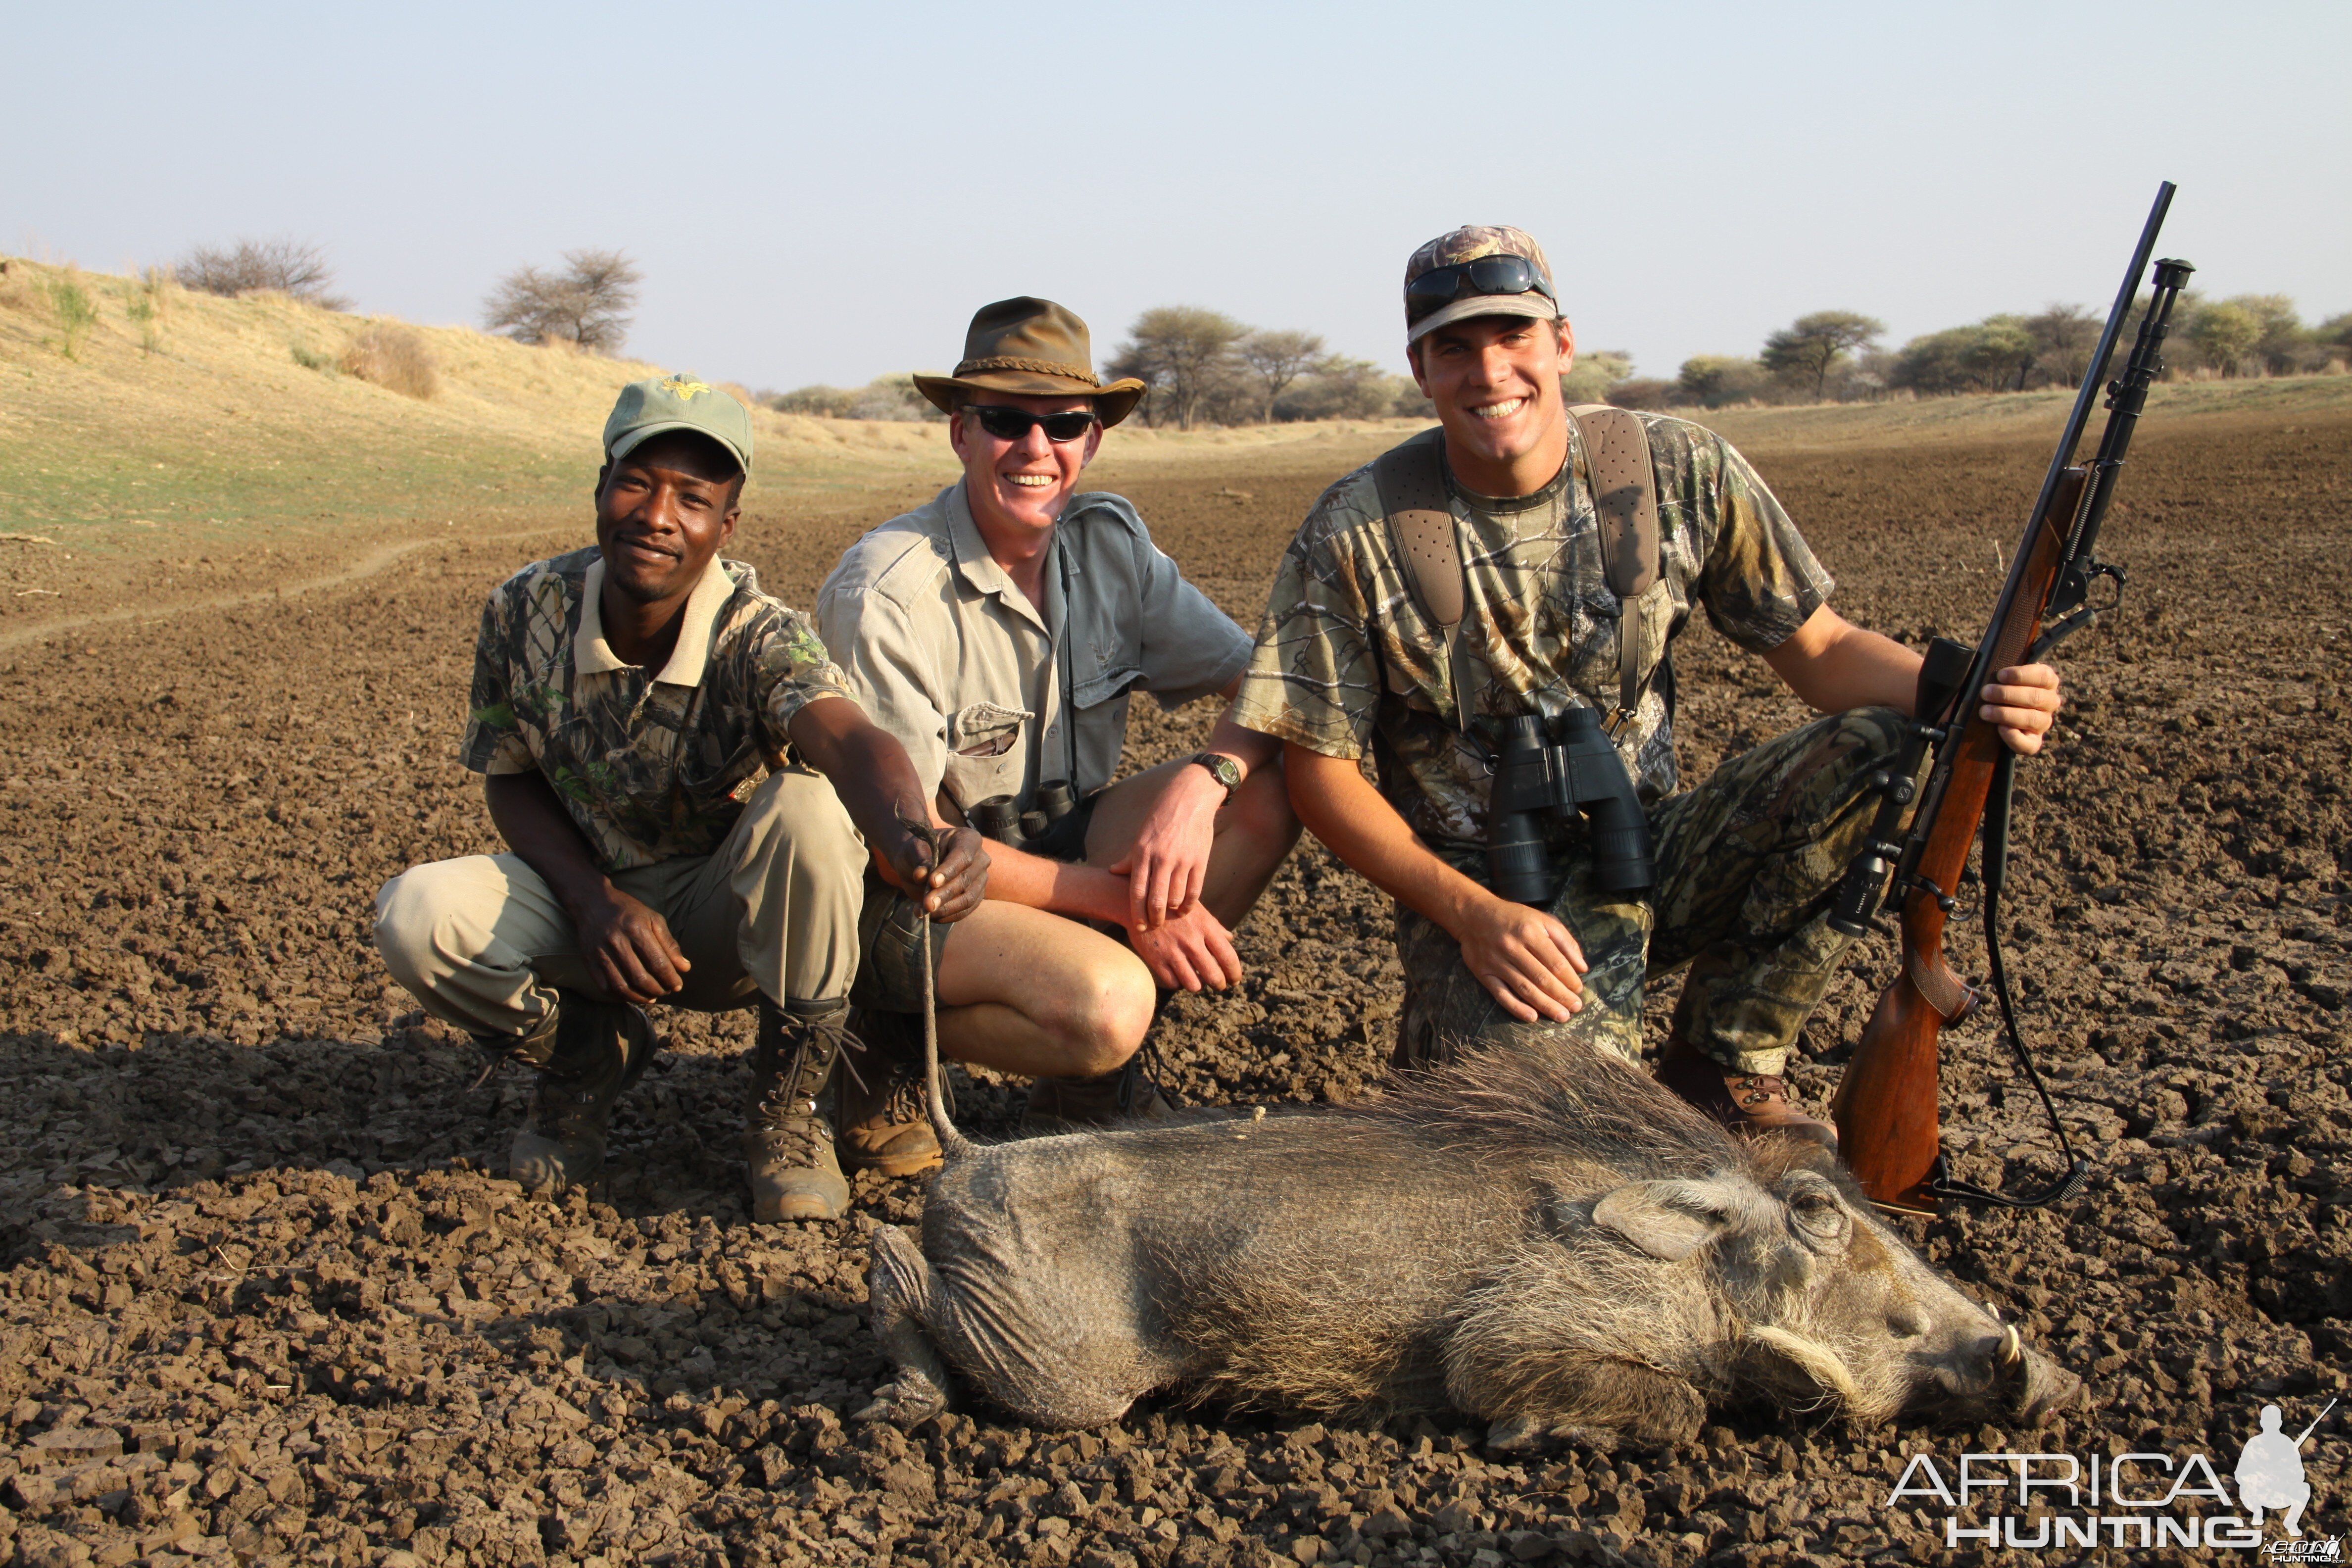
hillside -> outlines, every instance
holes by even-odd
[[[583,536],[600,426],[618,385],[674,368],[523,345],[460,327],[411,327],[269,296],[228,300],[7,258],[0,261],[0,648],[79,626],[303,594],[383,570],[414,551],[457,538],[497,544],[500,559],[562,546]],[[812,582],[836,544],[953,477],[943,425],[822,419],[753,410],[760,453],[747,498],[744,542]],[[1262,485],[1277,475],[1299,481],[1302,498],[1417,427],[1419,421],[1390,420],[1173,432],[1130,424],[1111,436],[1093,478],[1147,500],[1166,485],[1223,477],[1233,525],[1287,531],[1297,515]],[[2046,444],[2063,417],[2063,394],[2034,394],[1882,405],[1739,409],[1696,415],[1760,458],[1890,444]],[[2333,432],[2352,414],[2352,376],[2160,386],[2151,403],[2150,432],[2231,420],[2274,427],[2307,418]],[[352,342],[380,322],[416,333],[437,368],[437,390],[426,399],[401,395],[340,369]],[[95,304],[95,317],[69,359],[53,287],[73,280]]]

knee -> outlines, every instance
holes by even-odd
[[[788,851],[795,877],[819,882],[861,887],[867,855],[854,824],[830,782],[822,775],[797,769],[774,773],[756,790],[745,806],[749,831],[748,854],[764,859]]]
[[[453,900],[443,863],[415,867],[388,881],[376,896],[373,937],[378,951],[394,979],[413,993],[421,990],[436,954],[446,949]]]
[[[1089,966],[1056,1001],[1049,1016],[1040,1021],[1055,1037],[1068,1060],[1067,1071],[1074,1076],[1090,1076],[1113,1070],[1125,1063],[1139,1048],[1150,1024],[1157,998],[1149,971],[1134,955],[1121,949],[1102,963]]]

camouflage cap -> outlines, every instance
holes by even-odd
[[[622,390],[604,429],[604,447],[607,461],[619,459],[652,437],[675,430],[690,430],[716,441],[735,458],[747,478],[751,466],[753,437],[749,413],[736,398],[711,385],[683,374],[633,382]]]
[[[1526,232],[1507,226],[1465,226],[1422,245],[1409,258],[1404,277],[1409,345],[1439,327],[1477,315],[1512,315],[1552,321],[1560,316],[1550,268],[1539,244]],[[1540,282],[1540,289],[1502,293],[1474,292],[1440,305],[1428,315],[1414,320],[1413,282],[1440,269],[1496,256],[1517,257],[1529,263]]]

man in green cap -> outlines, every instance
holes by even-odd
[[[929,827],[929,797],[900,744],[866,717],[807,619],[761,592],[751,567],[719,555],[734,533],[753,447],[749,413],[724,391],[677,375],[625,387],[605,426],[594,545],[526,566],[491,594],[481,621],[462,761],[484,779],[490,816],[510,851],[418,866],[378,894],[375,940],[392,973],[433,1016],[465,1030],[488,1051],[538,1069],[534,1111],[513,1142],[509,1173],[530,1189],[585,1184],[602,1168],[609,1110],[658,1045],[644,1005],[660,1000],[700,1010],[759,1007],[756,1082],[743,1143],[757,1219],[836,1218],[848,1202],[822,1096],[842,1053],[867,858],[932,919],[953,922],[979,906],[988,862],[974,833],[953,834],[938,856],[907,824]]]
[[[1864,839],[1878,798],[1871,781],[1904,742],[1922,658],[1827,608],[1832,584],[1761,479],[1730,446],[1706,428],[1661,415],[1565,407],[1559,385],[1574,347],[1542,249],[1521,230],[1472,226],[1423,245],[1405,270],[1408,359],[1440,425],[1328,489],[1297,532],[1279,567],[1235,717],[1284,743],[1293,797],[1305,822],[1341,858],[1394,897],[1406,989],[1396,1050],[1399,1064],[1425,1064],[1475,1045],[1570,1030],[1639,1060],[1644,981],[1688,965],[1659,1079],[1729,1125],[1834,1142],[1834,1131],[1794,1105],[1783,1079],[1786,1055],[1850,943],[1827,924],[1829,895]],[[1668,646],[1696,605],[1823,717],[1727,762],[1695,788],[1678,793]],[[2036,752],[2060,705],[2056,672],[2041,665],[1999,670],[1980,700],[2016,752]],[[1493,810],[1504,773],[1609,797],[1625,818],[1607,834],[1523,804]],[[1359,772],[1368,748],[1378,761],[1377,787]],[[1581,733],[1591,744],[1565,765],[1567,742]],[[1559,754],[1536,747],[1548,724]]]
[[[1078,487],[1104,436],[1136,406],[1143,383],[1097,379],[1085,322],[1058,303],[1024,296],[987,305],[974,316],[954,375],[915,377],[918,389],[946,413],[964,475],[924,506],[879,526],[853,545],[819,592],[819,624],[862,702],[904,745],[943,820],[973,822],[993,839],[988,902],[942,942],[936,969],[942,1051],[1032,1077],[1026,1127],[1034,1131],[1165,1112],[1135,1057],[1156,1011],[1155,989],[1223,989],[1242,978],[1228,931],[1251,908],[1297,837],[1274,742],[1220,719],[1202,752],[1116,783],[1130,693],[1144,689],[1171,708],[1213,693],[1230,697],[1250,656],[1250,637],[1183,577],[1124,497]],[[880,889],[867,907],[860,1036],[897,1039],[898,1072],[870,1075],[865,1108],[840,1129],[845,1155],[888,1171],[919,1168],[937,1152],[912,1091],[911,1014],[922,1005],[907,901]]]

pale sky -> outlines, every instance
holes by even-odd
[[[583,245],[626,248],[647,275],[629,352],[669,367],[774,389],[953,365],[971,310],[1012,293],[1045,294],[1085,315],[1106,358],[1139,310],[1181,302],[1324,334],[1333,348],[1402,370],[1400,274],[1414,245],[1461,222],[1516,223],[1545,243],[1583,347],[1629,349],[1641,374],[1668,375],[1692,353],[1753,353],[1767,331],[1810,310],[1856,309],[1885,320],[1891,340],[2061,300],[2105,308],[2159,178],[2182,185],[2160,252],[2191,259],[2208,293],[2285,292],[2312,321],[2352,308],[2352,4],[966,4],[34,6],[8,12],[0,80],[12,130],[0,165],[0,247],[104,269],[173,259],[193,244],[283,235],[322,244],[355,307],[425,322],[471,323],[501,272]]]

